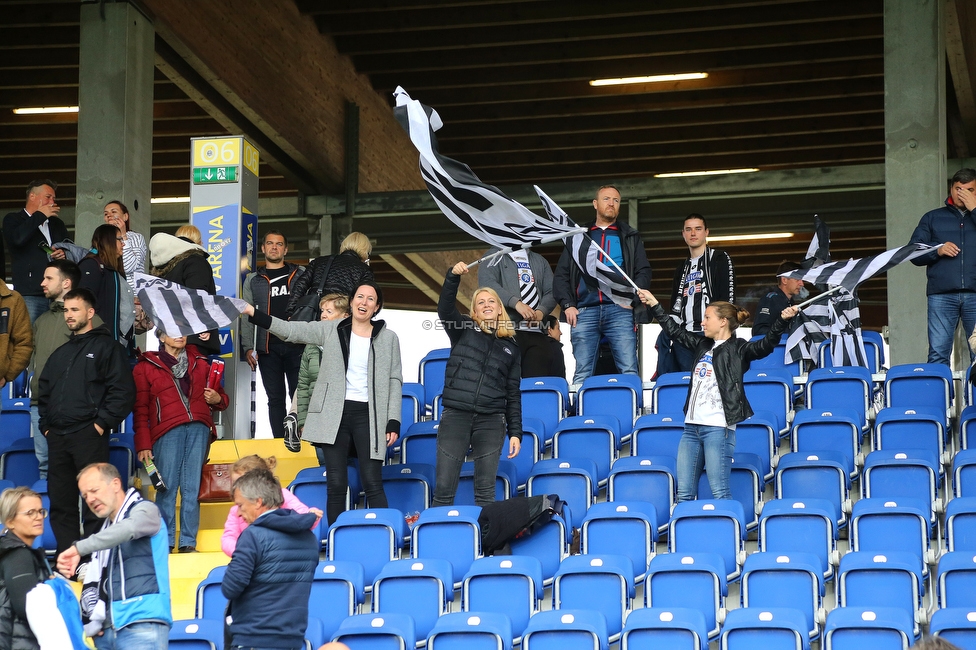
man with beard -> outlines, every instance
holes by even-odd
[[[270,335],[266,329],[256,327],[246,319],[242,319],[241,328],[242,349],[252,370],[259,366],[262,380],[268,399],[269,416],[273,437],[283,439],[287,397],[295,393],[304,345],[288,343]],[[304,268],[284,261],[288,250],[286,237],[277,230],[266,232],[261,249],[265,259],[265,266],[247,276],[243,284],[242,299],[264,312],[285,320],[291,289],[294,283],[304,272]],[[285,384],[287,378],[287,393]]]
[[[38,381],[39,426],[49,445],[48,485],[52,526],[59,555],[82,536],[78,507],[79,494],[76,479],[78,472],[92,463],[109,463],[109,430],[119,425],[132,410],[135,400],[135,386],[124,348],[118,345],[104,326],[93,327],[95,297],[88,290],[78,288],[64,295],[64,320],[73,336],[50,356]],[[83,508],[84,537],[94,533],[101,523],[86,504]]]

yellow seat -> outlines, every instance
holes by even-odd
[[[219,551],[178,554],[169,554],[169,564],[172,613],[174,620],[189,619],[194,618],[196,601],[196,591],[199,584],[209,573],[214,567],[226,565],[231,559]]]

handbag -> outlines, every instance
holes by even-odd
[[[319,320],[320,314],[320,309],[319,305],[330,268],[334,259],[334,255],[330,255],[320,281],[314,291],[303,296],[297,304],[289,320],[295,322],[299,321],[310,322]]]
[[[231,472],[232,464],[212,464],[208,463],[203,466],[201,478],[198,502],[226,502],[231,501],[231,489],[232,485]]]

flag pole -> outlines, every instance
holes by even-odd
[[[602,255],[621,275],[634,289],[638,293],[641,289],[612,258],[611,256],[601,249],[600,249]],[[590,239],[592,245],[599,247],[587,233],[587,238]]]
[[[564,239],[567,237],[585,232],[585,228],[581,227],[577,227],[566,232],[544,238],[538,241],[523,244],[519,249],[527,249],[536,246],[545,244]],[[467,264],[467,268],[470,269],[479,264],[507,254],[513,252],[517,248],[507,247],[485,256],[471,263]]]
[[[826,296],[828,296],[837,292],[844,288],[843,285],[838,285],[833,288],[827,291],[817,295],[798,305],[795,306],[800,309]]]

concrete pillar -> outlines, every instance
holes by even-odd
[[[946,196],[946,139],[944,13],[943,0],[884,0],[884,19],[885,138],[886,142],[885,179],[887,246],[891,248],[906,244],[921,215],[941,205]],[[906,263],[888,273],[889,326],[892,364],[926,361],[927,356],[927,324],[924,270]]]
[[[105,203],[118,198],[130,209],[130,227],[149,238],[152,167],[152,140],[154,55],[154,27],[145,16],[128,3],[84,3],[81,8],[77,174],[76,241],[83,245],[88,243],[95,228],[103,223],[102,213]]]

